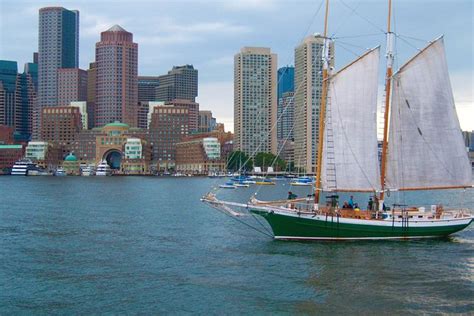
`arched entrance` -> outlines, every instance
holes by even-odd
[[[118,150],[114,149],[111,149],[105,153],[103,159],[104,159],[108,162],[107,163],[111,168],[112,169],[120,169],[122,157],[122,153]]]

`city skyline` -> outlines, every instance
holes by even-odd
[[[94,45],[99,39],[101,33],[115,24],[119,24],[132,33],[140,47],[138,66],[140,76],[163,75],[174,65],[193,64],[200,74],[199,96],[197,100],[203,108],[212,110],[218,121],[225,123],[228,130],[232,130],[233,104],[233,55],[243,46],[259,46],[270,47],[279,57],[279,67],[294,63],[294,49],[305,35],[322,31],[322,1],[300,1],[291,5],[281,1],[240,1],[232,5],[221,1],[186,2],[161,2],[139,1],[131,5],[120,1],[112,7],[109,0],[94,4],[78,1],[65,1],[54,3],[43,1],[3,1],[0,5],[1,26],[0,37],[0,59],[15,60],[20,65],[30,60],[32,52],[37,51],[38,31],[38,11],[41,7],[56,5],[80,12],[80,68],[87,69],[88,63],[94,61]],[[395,31],[404,36],[397,43],[398,67],[426,43],[408,37],[431,40],[444,32],[451,79],[461,126],[465,130],[474,130],[474,122],[473,93],[472,2],[459,0],[430,2],[424,1],[394,1]],[[342,38],[336,41],[336,69],[340,68],[368,48],[381,44],[384,52],[384,33],[387,4],[382,1],[364,1],[360,2],[339,0],[330,2],[329,34]],[[183,12],[183,7],[193,14],[190,20],[187,12]],[[131,17],[129,13],[132,8],[134,13],[139,19]],[[344,38],[357,35],[371,35],[362,37]],[[159,18],[154,18],[156,12],[160,12]],[[425,19],[418,18],[422,12]],[[14,32],[6,32],[12,29],[19,30]],[[385,64],[383,56],[380,63]]]

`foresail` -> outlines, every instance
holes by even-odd
[[[419,189],[471,186],[471,173],[458,119],[456,113],[449,77],[443,41],[441,37],[430,44],[402,67],[393,77],[390,120],[386,183],[389,189]]]
[[[377,128],[376,123],[379,53],[379,47],[371,50],[329,78],[328,105],[326,119],[323,149],[323,159],[322,182],[324,190],[333,190],[374,191],[380,188],[377,140]]]

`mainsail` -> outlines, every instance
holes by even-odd
[[[377,116],[377,103],[379,48],[378,47],[369,51],[347,66],[329,78],[328,104],[324,136],[323,153],[322,186],[324,190],[355,191],[374,191],[380,188],[378,160],[376,114]]]
[[[393,77],[392,95],[387,163],[387,171],[386,184],[389,189],[421,189],[459,187],[466,187],[471,186],[471,173],[458,119],[456,113],[452,90],[450,83],[444,47],[443,39],[440,38],[431,43],[403,66]]]

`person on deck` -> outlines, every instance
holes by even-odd
[[[295,194],[290,191],[289,193],[288,191],[288,200],[293,200],[297,198],[297,195]]]
[[[370,197],[368,202],[368,206],[367,209],[369,210],[373,210],[373,202],[372,197]]]
[[[351,195],[349,201],[348,205],[349,203],[349,208],[352,208],[353,210],[354,206],[353,196]]]

